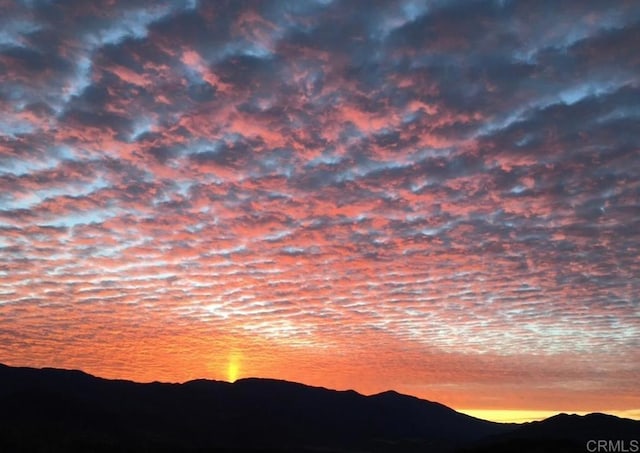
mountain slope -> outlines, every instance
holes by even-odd
[[[354,391],[337,391],[278,380],[250,378],[231,383],[206,380],[196,380],[181,384],[154,383],[142,384],[120,380],[106,380],[78,371],[8,367],[0,364],[0,451],[44,451],[48,452],[77,451],[216,451],[365,452],[426,452],[463,451],[470,452],[529,451],[585,451],[585,442],[590,439],[640,439],[640,422],[599,414],[581,417],[562,414],[543,421],[519,425],[493,423],[461,414],[443,405],[390,391],[366,397]]]
[[[473,448],[468,448],[462,451],[470,453],[493,453],[519,451],[524,453],[544,451],[550,453],[556,452],[563,453],[594,451],[614,451],[630,453],[636,451],[640,448],[640,422],[599,413],[594,413],[581,416],[577,415],[560,414],[541,421],[525,423],[508,432],[486,438],[476,443]],[[606,446],[598,447],[598,441],[607,442]]]
[[[100,379],[78,371],[0,367],[0,430],[2,441],[9,446],[30,445],[35,448],[42,444],[59,451],[73,449],[107,450],[124,446],[136,450],[152,450],[162,447],[177,449],[243,448],[254,449],[265,447],[297,451],[303,448],[395,450],[430,446],[433,451],[446,446],[457,445],[506,431],[509,427],[460,414],[443,405],[391,392],[367,397],[352,391],[336,391],[270,379],[242,379],[233,384],[223,382],[200,380],[179,384],[150,383],[146,384]]]

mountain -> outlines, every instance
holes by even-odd
[[[440,404],[390,392],[367,397],[352,391],[336,391],[270,379],[243,379],[233,383],[199,380],[178,384],[151,383],[147,384],[97,378],[79,371],[0,367],[0,436],[7,450],[22,446],[50,451],[87,450],[110,451],[125,446],[133,451],[154,450],[163,447],[173,450],[228,448],[256,449],[269,448],[296,451],[322,448],[331,451],[341,449],[390,451],[415,445],[436,450],[440,447],[475,440],[505,431],[505,426],[469,417]]]
[[[157,383],[141,384],[128,381],[101,379],[79,371],[52,369],[17,368],[0,365],[0,451],[195,451],[265,452],[270,451],[311,452],[381,452],[404,451],[436,452],[475,447],[482,448],[511,442],[520,430],[531,430],[532,435],[539,436],[537,424],[522,425],[493,423],[461,414],[443,405],[390,391],[366,397],[354,391],[339,391],[270,379],[242,379],[233,383],[199,380],[179,384]],[[613,416],[612,425],[618,426],[617,419]],[[640,423],[631,421],[636,431]]]
[[[640,421],[625,419],[605,414],[593,413],[582,416],[577,415],[559,414],[541,421],[525,423],[518,426],[513,430],[483,439],[472,447],[460,451],[468,453],[493,453],[518,451],[523,453],[532,452],[584,453],[590,451],[628,453],[640,452]],[[599,441],[606,444],[598,446]]]

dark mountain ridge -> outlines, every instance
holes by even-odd
[[[529,422],[517,425],[512,430],[494,436],[490,436],[474,443],[472,448],[460,449],[461,453],[467,453],[536,452],[583,453],[597,451],[602,452],[633,453],[640,452],[640,421],[616,417],[611,415],[599,413],[592,413],[583,416],[561,413],[541,421]],[[607,444],[598,446],[598,441]]]
[[[382,451],[444,451],[477,445],[483,447],[495,442],[502,443],[531,436],[542,438],[547,426],[559,424],[568,432],[561,419],[523,425],[494,423],[465,415],[443,405],[390,391],[370,396],[364,396],[352,390],[338,391],[279,380],[250,378],[231,383],[199,379],[181,384],[153,383],[143,384],[122,380],[101,379],[79,371],[52,369],[17,368],[0,365],[0,450],[7,451]],[[606,420],[611,433],[627,422],[624,429],[638,433],[640,422],[614,418]]]

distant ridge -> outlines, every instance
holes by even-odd
[[[583,440],[582,434],[602,423],[602,434],[640,434],[640,422],[599,414],[583,417],[561,415],[539,422],[520,425],[494,423],[459,413],[441,404],[389,391],[366,397],[352,390],[338,391],[273,379],[247,378],[231,383],[199,379],[180,384],[158,383],[141,384],[129,381],[101,379],[77,370],[18,368],[0,365],[0,451],[235,451],[306,451],[343,452],[368,451],[377,452],[410,451],[432,452],[462,450],[469,451],[537,439],[545,442],[556,439],[555,434],[563,434],[574,444]]]
[[[460,450],[471,453],[532,452],[584,453],[589,451],[595,452],[596,441],[612,441],[617,453],[630,453],[634,451],[632,445],[640,446],[640,421],[633,420],[600,413],[593,413],[585,415],[566,414],[562,413],[548,418],[544,420],[525,423],[516,426],[513,430],[497,435],[488,437],[474,444],[473,448]],[[613,451],[610,447],[598,451]]]

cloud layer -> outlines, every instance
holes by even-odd
[[[2,1],[0,44],[0,360],[12,364],[74,366],[107,376],[150,379],[224,378],[228,360],[240,361],[240,374],[271,376],[329,386],[375,391],[391,387],[461,407],[594,410],[639,408],[640,336],[640,113],[640,6],[637,2],[417,1],[358,2]]]

